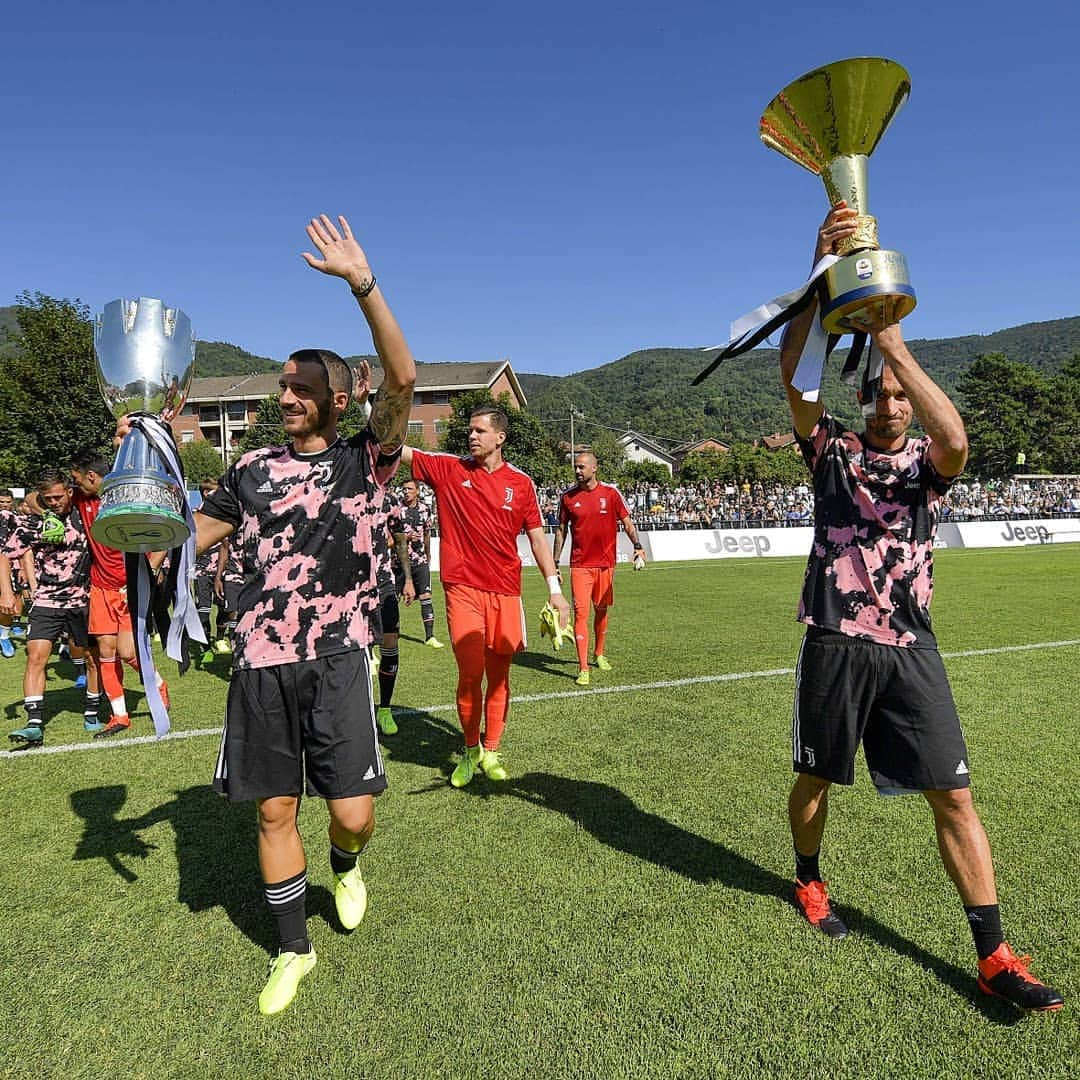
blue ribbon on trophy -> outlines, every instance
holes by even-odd
[[[193,515],[188,505],[182,467],[168,422],[180,412],[186,399],[194,369],[195,342],[189,318],[179,309],[169,309],[158,299],[113,300],[97,318],[95,329],[96,367],[105,404],[115,417],[128,416],[131,429],[122,442],[112,470],[102,483],[100,509],[91,531],[96,541],[127,553],[128,595],[142,679],[157,736],[164,736],[170,729],[169,715],[157,687],[147,623],[154,591],[145,552],[172,551],[169,580],[172,587],[173,617],[166,631],[160,626],[168,655],[186,671],[186,636],[205,643],[205,636],[190,592],[195,560]]]
[[[910,94],[910,76],[897,62],[881,58],[852,58],[818,68],[797,79],[775,97],[761,117],[759,132],[764,144],[822,178],[832,206],[842,199],[857,212],[857,233],[841,242],[839,255],[827,255],[816,264],[804,285],[764,303],[732,323],[730,339],[718,354],[691,384],[698,385],[724,360],[750,350],[818,299],[819,311],[800,356],[792,382],[806,401],[818,401],[824,364],[844,334],[854,335],[841,378],[851,384],[865,353],[867,360],[863,378],[864,411],[872,410],[884,364],[873,345],[867,351],[868,327],[899,320],[914,310],[916,301],[903,254],[879,249],[876,220],[867,213],[867,166],[869,157]]]

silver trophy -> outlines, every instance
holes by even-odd
[[[142,297],[137,300],[119,299],[108,304],[96,320],[95,335],[96,368],[106,406],[115,417],[129,416],[133,430],[123,439],[112,470],[102,483],[100,509],[91,531],[95,541],[123,551],[142,552],[172,549],[183,544],[192,533],[186,521],[186,494],[180,476],[176,448],[168,421],[178,415],[186,400],[194,369],[195,341],[188,316],[180,310],[167,308],[161,300]]]

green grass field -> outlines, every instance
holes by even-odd
[[[790,706],[799,629],[793,619],[802,559],[654,565],[641,575],[619,570],[608,651],[616,669],[577,691],[575,658],[532,646],[514,665],[515,702],[503,749],[512,780],[454,791],[446,782],[460,745],[453,704],[453,655],[422,648],[418,608],[405,610],[399,692],[401,734],[384,741],[391,787],[378,802],[378,830],[362,860],[372,902],[363,925],[349,936],[335,926],[322,803],[305,801],[300,821],[309,856],[309,930],[320,959],[290,1011],[268,1020],[255,1009],[275,931],[261,899],[251,806],[229,806],[208,788],[220,726],[227,672],[211,669],[172,679],[174,730],[192,737],[164,742],[90,744],[67,670],[54,665],[47,689],[47,748],[0,758],[7,811],[0,853],[4,961],[0,969],[0,1075],[92,1077],[1076,1077],[1080,1054],[1080,960],[1076,874],[1080,861],[1080,773],[1076,713],[1080,640],[1080,545],[1002,550],[939,553],[935,623],[969,741],[976,797],[994,847],[1006,932],[1018,951],[1035,953],[1033,968],[1067,995],[1064,1012],[1026,1018],[978,995],[971,939],[959,903],[938,861],[929,814],[921,798],[880,799],[861,768],[855,788],[835,792],[822,865],[852,936],[837,945],[809,928],[790,906],[791,851],[785,809],[790,777]],[[22,649],[0,665],[0,698],[17,727]],[[538,611],[542,582],[528,572],[526,607]],[[152,731],[140,697],[135,733]]]

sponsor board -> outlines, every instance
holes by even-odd
[[[743,558],[808,556],[813,537],[813,529],[809,527],[648,531],[639,532],[648,562],[656,562]],[[1080,518],[988,522],[944,523],[939,526],[935,542],[935,548],[981,548],[1071,542],[1080,542]],[[633,561],[632,546],[625,534],[619,533],[617,547],[617,561],[624,564]],[[535,565],[527,536],[521,535],[516,542],[523,566],[531,567]],[[438,571],[438,538],[433,536],[431,545],[432,569]],[[562,554],[561,565],[568,565],[571,545],[568,538]],[[545,541],[550,547],[552,534],[545,534]]]

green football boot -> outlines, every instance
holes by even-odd
[[[271,1015],[281,1012],[291,1004],[296,995],[300,981],[316,966],[316,955],[313,949],[307,953],[301,954],[290,952],[279,953],[271,962],[269,976],[258,1000],[259,1010],[264,1015]]]
[[[499,782],[505,781],[509,778],[507,770],[501,761],[497,752],[493,750],[483,749],[480,757],[479,768],[489,780]]]
[[[483,752],[479,744],[473,747],[467,747],[465,753],[453,771],[450,780],[451,785],[456,788],[462,788],[471,782],[479,765]]]
[[[366,911],[367,901],[367,891],[358,864],[342,875],[336,875],[336,882],[334,892],[335,907],[342,926],[347,930],[352,930],[361,922]]]

